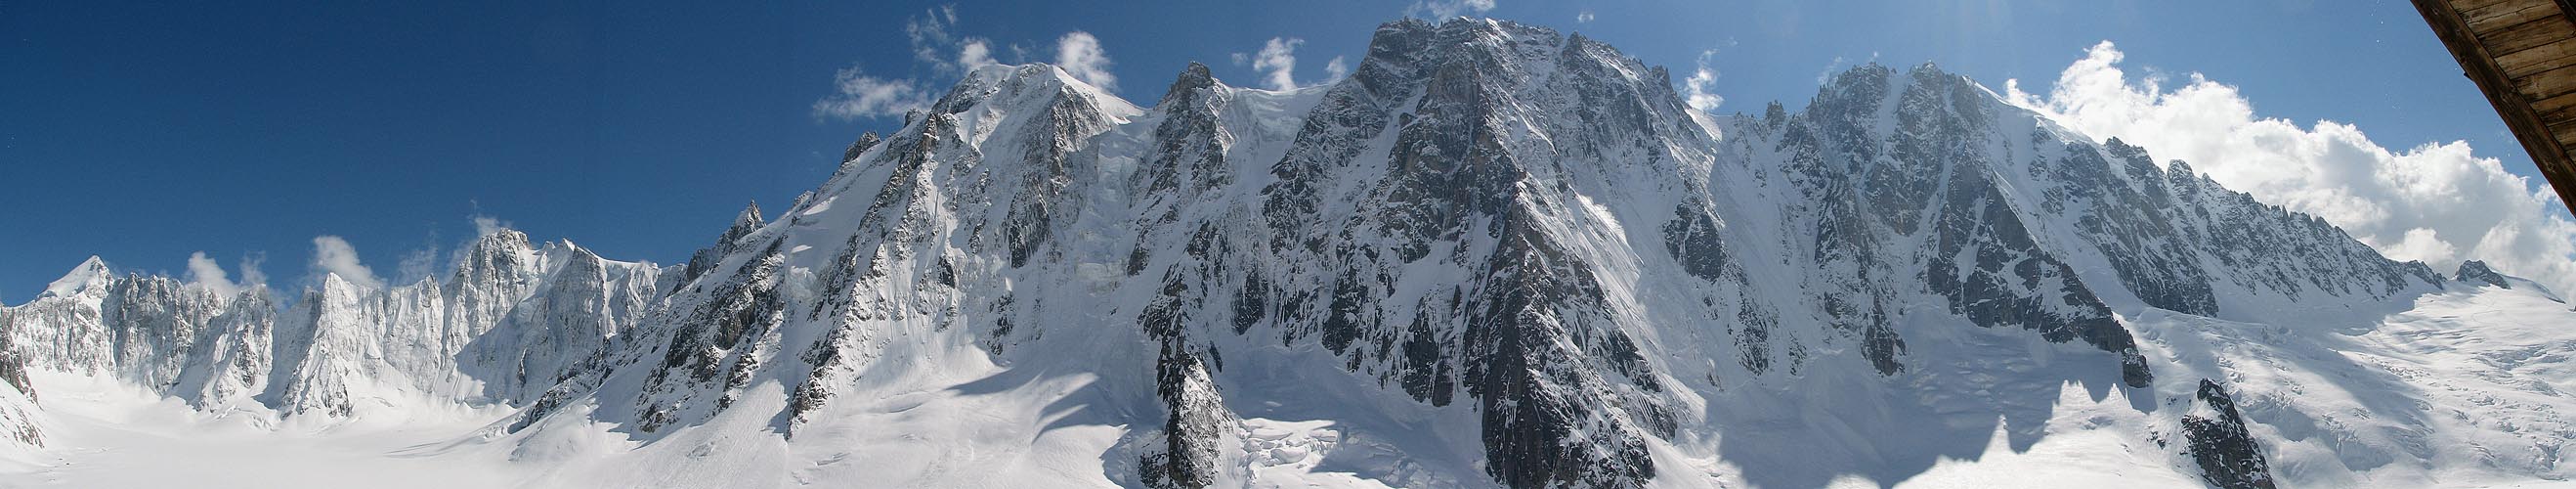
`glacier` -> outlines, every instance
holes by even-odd
[[[1285,91],[1232,87],[1192,63],[1151,106],[1139,106],[1045,64],[981,66],[894,132],[862,135],[829,178],[773,216],[752,205],[685,264],[626,262],[504,228],[478,236],[445,277],[379,287],[327,275],[296,292],[251,286],[229,296],[166,276],[117,273],[95,257],[0,318],[0,481],[104,480],[121,459],[83,451],[79,443],[135,439],[111,425],[164,425],[178,437],[295,447],[340,435],[389,459],[484,469],[483,483],[540,487],[2050,487],[2396,487],[2564,484],[2576,399],[2576,311],[2546,288],[2470,261],[2452,274],[2386,258],[2323,220],[2263,203],[2134,145],[2082,135],[1937,66],[1860,66],[1830,77],[1803,109],[1719,116],[1688,108],[1668,74],[1583,35],[1499,20],[1406,20],[1383,24],[1347,80]]]

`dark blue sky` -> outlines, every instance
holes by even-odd
[[[894,119],[818,119],[813,102],[832,93],[834,72],[857,65],[873,76],[918,79],[936,93],[954,76],[915,60],[904,27],[936,2],[316,2],[294,5],[34,0],[0,8],[0,302],[21,303],[90,254],[126,269],[178,273],[194,250],[228,263],[263,252],[272,284],[293,285],[305,276],[314,235],[343,235],[380,274],[394,275],[403,256],[425,248],[450,249],[473,233],[470,215],[491,215],[543,239],[570,238],[611,258],[672,263],[714,238],[747,199],[779,206],[827,176],[842,148],[862,130],[892,128]],[[1570,2],[1503,0],[1486,15],[1581,31],[1683,76],[1708,48],[1723,112],[1757,111],[1765,100],[1801,105],[1834,60],[1907,65],[1929,60],[1998,88],[2007,77],[2043,84],[2101,39],[2118,42],[2130,65],[2180,76],[2194,71],[2239,87],[2264,116],[2355,123],[2391,147],[2464,139],[2518,174],[2533,175],[2529,162],[2408,4],[2400,1],[1991,1],[1965,8],[1910,1]],[[1232,84],[1258,85],[1253,68],[1229,62],[1273,37],[1300,37],[1298,80],[1321,80],[1326,59],[1359,56],[1375,24],[1406,14],[1406,2],[1311,1],[1263,3],[1195,2],[957,3],[955,34],[1026,48],[1027,59],[997,48],[1000,62],[1048,61],[1058,36],[1080,29],[1100,38],[1127,99],[1150,104],[1188,60],[1204,61]]]

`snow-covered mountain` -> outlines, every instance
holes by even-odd
[[[534,247],[516,230],[484,234],[446,280],[375,288],[328,276],[286,307],[264,286],[227,298],[167,277],[114,274],[92,259],[30,303],[0,310],[8,354],[26,368],[128,382],[204,411],[272,419],[359,419],[428,406],[503,406],[512,413],[405,456],[511,460],[535,486],[1802,487],[1880,483],[2266,487],[2474,485],[2564,479],[2576,390],[2576,312],[2546,290],[2471,262],[2449,278],[2420,263],[2392,261],[2321,220],[2265,204],[2117,140],[2098,142],[1935,67],[1862,66],[1833,77],[1803,110],[1720,117],[1688,109],[1666,73],[1590,38],[1505,21],[1385,23],[1348,80],[1286,92],[1228,86],[1194,63],[1147,109],[1042,64],[982,67],[891,134],[862,136],[829,179],[772,220],[754,206],[687,263],[667,268],[606,260],[567,242]],[[22,399],[0,395],[1,430],[35,444],[46,415],[22,375],[6,375]]]
[[[29,368],[118,379],[216,413],[248,410],[285,416],[318,415],[347,418],[367,410],[430,403],[524,403],[578,369],[594,368],[607,351],[606,341],[631,327],[655,297],[657,270],[646,264],[607,261],[566,241],[533,248],[524,234],[504,228],[478,238],[448,279],[372,289],[330,274],[281,312],[273,290],[256,285],[227,298],[208,288],[157,275],[113,275],[99,258],[88,260],[29,304],[8,308],[6,327],[13,353]]]

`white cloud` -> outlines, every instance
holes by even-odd
[[[1836,56],[1820,71],[1815,80],[1816,85],[1821,86],[1827,85],[1831,80],[1833,75],[1847,62],[1846,58],[1840,56]],[[2012,82],[2008,81],[2008,85]]]
[[[1248,54],[1239,52],[1229,54],[1233,65],[1242,66],[1248,64],[1250,57]]]
[[[394,283],[401,284],[414,283],[432,277],[436,270],[438,257],[437,249],[434,238],[431,243],[404,255],[399,262],[394,279]]]
[[[1097,38],[1087,32],[1075,31],[1062,36],[1058,41],[1056,65],[1077,79],[1107,91],[1115,92],[1116,76],[1109,71],[1111,62]]]
[[[1273,90],[1294,90],[1297,86],[1293,78],[1293,71],[1296,61],[1293,51],[1304,42],[1301,38],[1270,38],[1254,58],[1252,64],[1254,70],[1264,72],[1264,85]]]
[[[2576,227],[2545,188],[2536,189],[2529,179],[2506,172],[2497,159],[2474,155],[2466,142],[2425,143],[2398,152],[2378,144],[2353,125],[2321,120],[2305,129],[2287,120],[2260,117],[2239,90],[2193,73],[2182,87],[2167,88],[2156,76],[2133,82],[2118,65],[2124,55],[2108,41],[2090,47],[2085,56],[2063,71],[2045,96],[2022,92],[2017,81],[2006,82],[2007,97],[2017,104],[2047,112],[2066,125],[2095,137],[2116,137],[2147,149],[2160,160],[2182,160],[2231,189],[2248,192],[2260,200],[2323,218],[2396,260],[2422,260],[2447,274],[2463,259],[2483,259],[2506,273],[2532,278],[2559,290],[2576,290]]]
[[[834,92],[811,104],[812,115],[818,119],[851,119],[893,116],[927,108],[935,102],[939,88],[976,69],[1002,64],[996,55],[1006,47],[1014,64],[1030,61],[1028,47],[1017,44],[1001,44],[985,38],[960,34],[961,20],[954,5],[942,5],[908,19],[903,28],[915,56],[911,68],[918,76],[911,78],[872,76],[857,66],[841,69],[834,76]],[[1115,75],[1109,70],[1111,62],[1095,36],[1077,30],[1058,39],[1056,64],[1071,76],[1109,92],[1116,92]]]
[[[353,247],[343,238],[332,235],[314,237],[315,252],[310,267],[317,280],[325,274],[336,275],[345,281],[367,288],[380,288],[382,284],[371,270],[360,262],[359,258]]]
[[[219,297],[229,298],[239,291],[237,285],[228,279],[228,275],[222,266],[206,256],[205,252],[200,251],[192,253],[187,262],[187,277],[188,283],[202,287]]]
[[[1724,103],[1724,98],[1711,92],[1719,73],[1709,66],[1710,58],[1717,52],[1713,49],[1703,51],[1697,59],[1696,68],[1691,76],[1686,79],[1684,88],[1685,102],[1693,108],[1705,112],[1712,112]]]
[[[2386,256],[2407,256],[2430,262],[2457,262],[2456,249],[2448,243],[2440,240],[2435,230],[2427,228],[2414,228],[2405,232],[2399,241],[2380,247]]]
[[[1595,20],[1595,15],[1592,11],[1587,9],[1579,12],[1576,18],[1576,23],[1589,23]]]
[[[1339,81],[1347,76],[1349,70],[1343,57],[1337,56],[1327,62],[1325,69],[1327,73],[1327,77],[1324,83],[1331,83]]]
[[[836,72],[833,93],[815,102],[810,110],[817,119],[853,119],[902,115],[911,110],[927,108],[933,101],[931,92],[921,80],[870,76],[854,65]],[[906,20],[904,29],[915,56],[915,66],[927,66],[933,74],[951,76],[998,63],[994,56],[994,45],[986,39],[955,34],[959,19],[954,5],[943,5]]]
[[[959,49],[956,64],[964,70],[969,71],[986,66],[998,64],[992,57],[989,41],[979,38],[969,38]]]
[[[243,286],[255,286],[267,284],[267,277],[261,269],[266,257],[264,252],[255,252],[246,255],[239,261],[237,266],[241,274],[241,280],[237,283]]]
[[[811,108],[815,117],[845,119],[899,115],[911,110],[927,108],[931,103],[927,93],[918,88],[912,80],[889,79],[867,76],[857,67],[841,69],[835,79],[835,93],[815,102]]]
[[[476,229],[476,238],[488,236],[496,232],[510,228],[511,223],[489,216],[478,215],[470,217]]]
[[[1496,0],[1428,0],[1412,4],[1408,9],[1407,16],[1427,16],[1435,20],[1445,20],[1463,15],[1477,15],[1496,8]]]
[[[963,59],[963,56],[951,57],[944,52],[959,48],[960,40],[949,31],[959,22],[953,5],[944,5],[926,12],[921,16],[909,18],[905,26],[906,33],[918,61],[943,69],[956,70],[959,64],[951,60]]]

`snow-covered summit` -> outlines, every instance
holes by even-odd
[[[96,256],[91,256],[60,278],[48,284],[38,299],[50,297],[73,297],[100,290],[113,275],[104,260]]]

